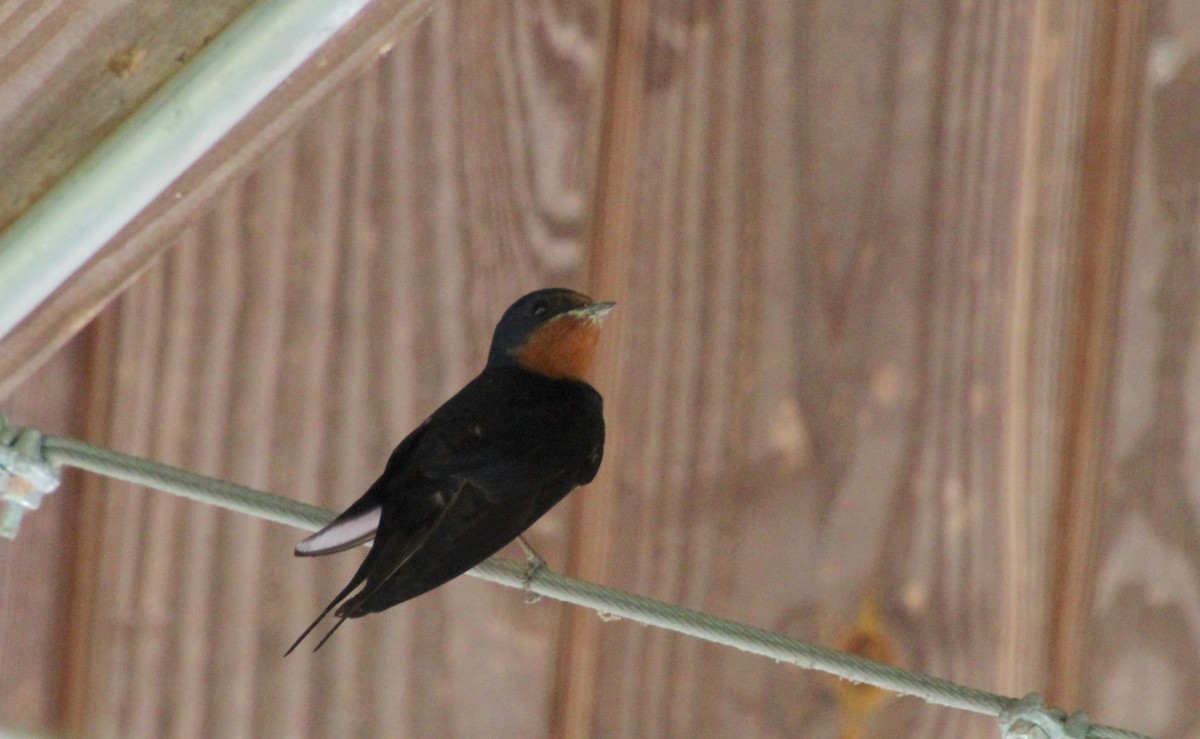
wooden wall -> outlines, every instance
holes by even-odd
[[[564,283],[616,301],[594,382],[605,396],[611,438],[600,477],[533,529],[533,543],[552,564],[573,574],[1017,696],[1035,689],[1100,721],[1167,737],[1200,737],[1200,487],[1193,452],[1198,361],[1194,356],[1200,142],[1200,2],[899,1],[859,4],[779,0],[444,3],[380,63],[328,101],[207,214],[64,354],[5,404],[17,419],[337,509],[371,482],[392,445],[481,366],[493,321],[514,297],[535,286]],[[0,663],[0,719],[85,736],[995,736],[994,722],[866,689],[545,601],[530,607],[517,594],[465,579],[383,615],[348,624],[320,654],[279,655],[355,568],[356,554],[315,562],[289,556],[297,533],[96,478],[79,476],[26,526],[48,532],[0,546],[0,625],[50,612],[23,648],[42,662],[25,678]],[[59,557],[37,577],[27,564],[40,549]],[[32,595],[13,611],[15,582]]]

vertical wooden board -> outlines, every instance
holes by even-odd
[[[371,73],[322,108],[314,122],[275,151],[259,173],[237,189],[113,310],[104,347],[114,368],[111,386],[112,445],[333,508],[346,507],[374,479],[395,443],[481,367],[495,320],[521,292],[547,284],[583,285],[593,172],[587,156],[602,60],[600,4],[526,2],[478,6],[446,2]],[[290,557],[299,534],[148,492],[107,485],[100,503],[104,517],[87,627],[86,687],[78,729],[88,735],[464,735],[539,736],[547,731],[560,608],[524,606],[519,594],[465,579],[398,609],[346,625],[319,654],[280,654],[358,566],[354,552],[318,562]],[[564,552],[567,529],[557,513],[533,530],[533,543],[551,558]]]
[[[17,540],[0,540],[0,656],[0,728],[50,734],[61,731],[62,671],[70,557],[78,527],[87,523],[77,519],[78,474],[66,470],[59,490],[43,500],[39,508],[24,515]],[[83,431],[88,369],[88,336],[81,334],[66,346],[30,378],[7,395],[0,406],[14,427],[28,425],[54,435],[78,435]]]
[[[1088,649],[1082,661],[1089,666],[1084,698],[1097,717],[1161,737],[1195,737],[1200,730],[1200,580],[1200,479],[1196,465],[1198,396],[1197,319],[1200,270],[1197,214],[1200,194],[1200,2],[1181,0],[1155,6],[1137,148],[1127,263],[1122,288],[1115,397],[1110,450],[1104,472],[1094,571],[1083,575],[1094,580]]]
[[[1077,183],[1090,17],[1085,4],[896,2],[887,4],[705,3],[661,1],[650,6],[633,257],[623,315],[638,318],[622,345],[622,372],[637,378],[619,397],[623,457],[606,461],[617,498],[612,584],[806,638],[859,650],[984,688],[1024,693],[1043,677],[1048,539],[1060,458],[1054,454],[1064,335],[1070,320]],[[599,735],[807,735],[993,736],[994,721],[834,685],[822,677],[637,627],[609,624],[603,632],[593,731]]]

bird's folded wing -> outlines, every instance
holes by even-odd
[[[458,501],[462,499],[462,487],[455,491],[446,505],[437,515],[418,530],[412,532],[406,537],[386,537],[377,544],[378,550],[373,549],[369,556],[377,556],[378,561],[391,563],[386,572],[372,572],[367,579],[367,586],[335,612],[339,616],[353,616],[359,605],[367,602],[389,583],[419,551],[452,513]]]
[[[298,543],[293,553],[298,556],[320,556],[342,551],[364,544],[373,539],[380,522],[384,500],[399,493],[395,488],[401,471],[409,462],[421,436],[430,423],[427,418],[397,446],[390,457],[384,472],[359,499],[328,525]]]

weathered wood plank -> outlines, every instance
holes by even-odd
[[[622,370],[640,379],[621,388],[623,456],[609,460],[615,506],[611,583],[808,638],[860,649],[982,687],[1022,694],[1045,684],[1053,516],[1068,447],[1062,441],[1064,370],[1081,288],[1071,267],[1082,249],[1078,216],[1097,12],[1087,3],[709,4],[663,1],[650,6],[634,244],[626,308],[640,323],[622,336]],[[617,625],[603,628],[590,727],[596,735],[854,735],[992,736],[993,722],[834,686],[823,679],[655,632]]]
[[[494,322],[507,303],[526,289],[548,283],[585,284],[588,266],[586,241],[595,167],[588,161],[603,54],[597,36],[604,15],[600,5],[521,3],[477,6],[446,3],[375,70],[322,107],[314,122],[271,154],[261,171],[225,196],[216,210],[115,306],[102,347],[113,366],[109,444],[335,508],[347,505],[372,481],[393,445],[481,366]],[[282,661],[281,652],[347,579],[360,558],[353,553],[318,562],[289,555],[298,534],[150,493],[104,484],[90,612],[79,614],[90,654],[76,728],[85,735],[362,735],[386,731],[415,736],[547,734],[561,607],[528,608],[518,594],[464,579],[391,613],[350,623],[315,657],[302,652]],[[558,512],[533,531],[534,546],[556,560],[565,560],[566,524]]]
[[[1162,737],[1195,737],[1200,731],[1200,605],[1200,487],[1196,472],[1196,320],[1200,314],[1197,216],[1200,203],[1200,61],[1200,2],[1183,0],[1152,7],[1149,44],[1143,61],[1146,77],[1138,120],[1127,265],[1122,281],[1114,412],[1106,429],[1110,442],[1101,472],[1096,535],[1087,580],[1093,584],[1079,661],[1088,667],[1080,702],[1095,707],[1097,717]]]
[[[1103,463],[1109,457],[1107,440],[1114,361],[1114,342],[1121,273],[1127,242],[1134,134],[1146,61],[1149,7],[1145,3],[1103,4],[1094,16],[1095,36],[1087,97],[1083,148],[1080,159],[1079,224],[1078,248],[1068,267],[1076,274],[1071,343],[1063,364],[1072,381],[1064,390],[1063,421],[1064,452],[1061,491],[1056,517],[1050,521],[1055,531],[1050,609],[1053,626],[1048,638],[1049,664],[1048,693],[1051,700],[1073,706],[1079,700],[1085,638],[1093,585],[1091,573],[1099,514],[1098,505]]]
[[[622,303],[604,345],[599,379],[611,420],[608,459],[594,487],[534,530],[535,545],[574,573],[1014,694],[1045,688],[1097,719],[1169,737],[1195,734],[1200,548],[1188,460],[1196,202],[1196,2],[1179,0],[1151,20],[1154,86],[1137,103],[1130,80],[1103,93],[1092,73],[1142,63],[1104,34],[1106,6],[1077,0],[887,5],[659,2],[616,5],[552,3],[445,7],[374,72],[323,107],[319,119],[281,147],[103,321],[93,403],[93,439],[338,508],[370,482],[393,443],[479,366],[495,314],[521,289],[552,282],[587,286]],[[296,562],[288,556],[296,534],[88,477],[82,515],[98,525],[76,568],[65,725],[84,735],[339,735],[386,730],[405,735],[854,735],[993,736],[992,722],[844,687],[786,667],[545,603],[527,609],[514,594],[465,580],[405,608],[347,626],[319,657],[278,655],[358,561]],[[1108,288],[1076,266],[1122,250],[1121,143],[1134,102],[1144,110],[1129,266],[1091,273],[1123,280],[1116,406],[1104,409]],[[0,676],[7,714],[39,727],[56,703]],[[1088,514],[1060,527],[1061,509]],[[1063,493],[1092,507],[1060,508]],[[61,691],[47,667],[37,683]]]

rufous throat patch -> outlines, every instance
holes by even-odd
[[[600,319],[563,314],[549,321],[536,329],[522,347],[515,352],[518,364],[528,370],[550,377],[583,380],[592,365],[599,336],[601,324]]]

